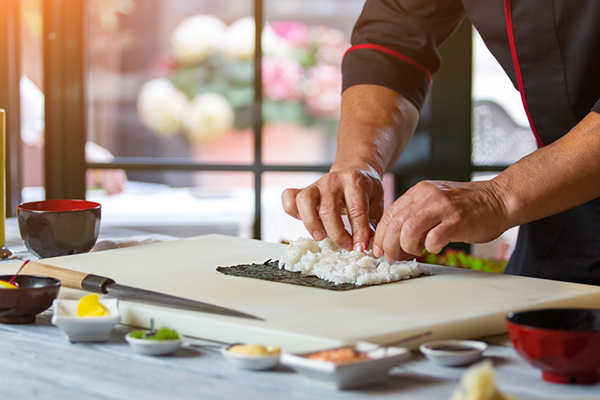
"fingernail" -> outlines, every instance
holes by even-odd
[[[383,253],[380,248],[376,245],[373,245],[373,252],[374,256],[378,258],[382,256],[383,254]]]
[[[319,230],[315,230],[312,234],[313,238],[318,241],[325,239],[326,237],[325,233]]]
[[[344,245],[343,248],[348,251],[352,251],[353,249],[351,244],[346,244],[348,245]]]
[[[360,243],[356,243],[354,246],[354,251],[357,252],[364,252],[364,246]]]

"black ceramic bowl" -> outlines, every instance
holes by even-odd
[[[28,250],[35,255],[41,258],[60,256],[88,252],[94,245],[98,237],[100,227],[101,207],[99,203],[82,200],[46,200],[20,204],[17,208],[19,229],[22,238]]]
[[[27,324],[35,322],[35,316],[50,307],[53,301],[58,295],[60,287],[60,280],[48,277],[24,275],[18,275],[15,281],[19,284],[19,289],[0,289],[0,323],[9,324]],[[10,275],[2,275],[0,280],[8,281],[14,276]]]

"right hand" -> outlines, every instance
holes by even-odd
[[[376,225],[383,213],[383,187],[381,178],[375,170],[369,169],[348,168],[331,171],[311,185],[303,189],[286,189],[282,195],[282,201],[285,212],[296,219],[302,220],[306,228],[315,240],[322,240],[328,236],[335,243],[348,250],[362,251],[367,249]],[[352,228],[352,235],[345,229],[342,217],[344,210],[347,214]]]

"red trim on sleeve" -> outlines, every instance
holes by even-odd
[[[512,20],[511,5],[510,0],[504,0],[505,16],[509,43],[516,75],[517,82],[523,105],[528,118],[529,123],[536,140],[539,147],[544,147],[544,144],[538,134],[530,114],[526,100],[522,76],[519,62],[516,50],[513,28]]]
[[[372,44],[359,44],[354,46],[353,46],[347,50],[344,56],[349,52],[355,50],[364,49],[368,49],[377,50],[388,54],[398,58],[404,61],[417,68],[423,72],[427,75],[431,84],[433,83],[432,76],[431,72],[424,66],[413,59],[399,52],[389,48],[380,45]]]

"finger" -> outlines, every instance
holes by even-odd
[[[368,195],[366,192],[356,189],[356,187],[350,187],[347,191],[345,200],[347,213],[352,229],[353,251],[362,252],[368,247],[371,236],[371,229],[369,219],[370,211],[370,207]]]
[[[383,210],[384,206],[383,202],[383,198],[378,199],[373,199],[370,204],[369,211],[369,219],[370,239],[373,239],[375,234],[376,229],[383,214]]]
[[[352,238],[348,231],[345,229],[342,217],[343,200],[341,198],[337,198],[330,194],[322,197],[319,207],[318,213],[322,224],[331,240],[346,250],[351,251],[353,246]]]
[[[402,227],[400,238],[400,247],[404,252],[415,255],[421,255],[423,252],[425,239],[430,230],[436,227],[441,222],[440,218],[436,214],[422,213],[418,213],[405,221]],[[412,210],[408,208],[405,210],[410,213]]]
[[[388,227],[390,223],[394,216],[394,205],[384,212],[381,219],[378,224],[376,228],[375,233],[373,240],[373,253],[375,257],[381,257],[384,255],[383,248],[383,243],[386,237]]]
[[[396,200],[383,214],[375,232],[375,235],[373,241],[373,248],[374,256],[379,257],[383,256],[385,252],[384,247],[385,247],[384,242],[388,239],[388,247],[391,241],[396,240],[398,245],[389,247],[391,248],[399,248],[399,236],[401,232],[401,228],[403,223],[401,211],[413,203],[413,196],[408,192]],[[387,231],[391,229],[394,232],[390,235]],[[408,257],[407,253],[404,257]],[[396,236],[393,239],[392,236]]]
[[[326,231],[319,217],[318,210],[320,206],[320,192],[318,187],[313,185],[301,190],[296,196],[296,205],[300,218],[308,231],[315,240],[322,240],[327,236]]]
[[[443,222],[432,229],[427,233],[424,243],[425,248],[431,253],[438,254],[442,251],[445,246],[449,244],[452,240],[452,235],[455,229],[453,224]]]
[[[301,189],[285,189],[282,194],[282,204],[285,212],[289,215],[297,219],[300,219],[300,217],[297,206],[296,201],[297,196]]]
[[[415,203],[411,203],[395,214],[387,227],[382,249],[388,261],[393,261],[407,259],[423,253],[425,236],[431,227],[436,226],[438,220],[435,215],[422,213],[419,207]]]
[[[381,249],[387,261],[392,262],[400,260],[404,260],[410,258],[415,256],[403,250],[401,243],[402,228],[403,228],[405,221],[405,217],[401,214],[396,214],[389,222],[385,231],[385,235],[382,239]]]
[[[386,255],[385,257],[387,262],[392,263],[398,261],[402,261],[411,260],[415,258],[415,255],[413,254],[408,253],[401,250],[395,257],[390,257]]]

